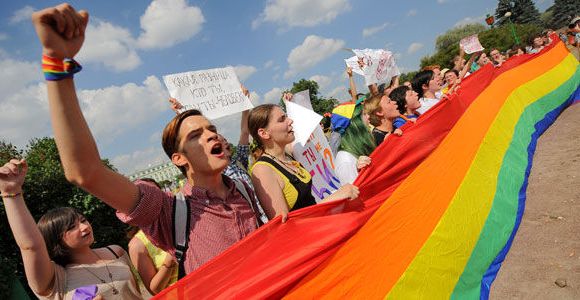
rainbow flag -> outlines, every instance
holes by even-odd
[[[487,299],[491,285],[512,242],[524,212],[527,182],[538,137],[550,126],[563,109],[580,98],[580,74],[577,61],[559,41],[538,54],[514,57],[497,69],[486,66],[464,80],[458,94],[444,100],[419,118],[415,124],[409,122],[402,128],[404,133],[402,137],[391,136],[374,151],[371,167],[360,174],[355,183],[362,190],[358,200],[327,203],[292,212],[287,223],[281,225],[280,218],[275,219],[157,296],[156,299],[219,298],[275,298],[308,299],[312,298],[401,299],[434,298]]]

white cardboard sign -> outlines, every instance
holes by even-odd
[[[298,161],[308,170],[312,177],[312,188],[311,192],[317,202],[319,202],[324,198],[336,191],[342,185],[335,174],[334,158],[327,139],[320,126],[317,125],[304,144],[297,142],[293,145],[293,156]],[[296,106],[300,106],[313,112],[308,90],[294,94],[292,101]],[[294,116],[288,111],[289,117],[296,121],[298,120],[302,121],[304,117],[302,115]]]
[[[214,119],[233,114],[253,108],[253,106],[249,98],[244,95],[239,81],[233,69],[230,65],[229,67],[187,72],[167,75],[163,77],[164,82],[168,89],[171,97],[176,99],[185,107],[181,110],[196,109],[202,112],[204,116],[210,119]]]
[[[484,50],[484,48],[481,44],[478,38],[477,34],[476,34],[464,38],[460,40],[460,46],[462,46],[466,54],[470,54]]]
[[[345,60],[347,66],[351,67],[354,72],[365,77],[365,81],[366,85],[385,83],[389,83],[394,76],[400,75],[400,72],[396,64],[393,53],[390,51],[382,49],[353,49],[354,56]]]

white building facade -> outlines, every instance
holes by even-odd
[[[159,183],[166,180],[171,182],[175,181],[176,176],[181,175],[180,170],[171,162],[170,161],[157,165],[149,167],[148,168],[134,173],[128,176],[131,181],[143,178],[151,178]]]

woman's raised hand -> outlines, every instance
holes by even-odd
[[[26,161],[23,159],[12,159],[0,168],[0,192],[5,195],[8,194],[16,194],[22,192],[22,187],[28,168]]]
[[[76,11],[70,4],[64,3],[54,7],[48,8],[32,13],[32,21],[40,41],[43,47],[43,54],[59,59],[72,58],[78,53],[84,41],[85,35],[85,30],[88,23],[89,16],[86,11]]]

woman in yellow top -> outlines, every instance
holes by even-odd
[[[266,104],[255,107],[250,113],[248,123],[249,130],[254,140],[264,152],[252,168],[251,173],[257,196],[269,219],[272,219],[278,215],[282,215],[282,222],[285,222],[289,211],[316,204],[311,192],[312,180],[310,174],[301,165],[285,152],[286,146],[291,144],[295,139],[291,120],[279,106],[272,104]],[[322,201],[328,201],[358,197],[359,192],[357,187],[348,183]],[[291,99],[291,94],[283,95],[287,100]]]
[[[151,295],[155,295],[178,280],[178,265],[171,255],[152,244],[143,232],[139,230],[130,241],[128,247],[129,255],[133,264],[140,275],[143,285]]]

